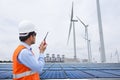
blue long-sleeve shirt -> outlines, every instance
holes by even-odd
[[[42,73],[42,69],[43,69],[45,63],[44,58],[44,54],[39,54],[39,56],[37,60],[34,54],[33,56],[33,54],[31,50],[32,48],[30,46],[23,42],[21,42],[21,45],[24,45],[26,48],[21,51],[18,56],[18,61],[23,64],[30,68],[32,71],[36,71],[37,72]]]

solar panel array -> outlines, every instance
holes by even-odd
[[[102,64],[80,64],[72,63],[74,64],[58,63],[48,63],[47,65],[46,63],[42,73],[40,75],[41,79],[82,79],[97,78],[120,78],[120,64],[107,63],[105,64],[106,63]],[[11,64],[0,64],[0,79],[12,79],[12,68]]]

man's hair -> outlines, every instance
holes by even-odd
[[[36,32],[32,31],[34,32],[29,32],[27,36],[19,36],[19,40],[24,42],[25,41],[32,35],[32,36],[36,36]]]

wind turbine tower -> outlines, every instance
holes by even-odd
[[[76,60],[77,59],[76,56],[76,42],[75,29],[75,22],[78,22],[78,20],[73,19],[73,3],[72,1],[72,6],[71,15],[70,24],[69,31],[67,44],[68,44],[70,36],[72,26],[73,28],[73,39],[74,51],[74,59]]]
[[[119,59],[119,54],[117,48],[115,54],[117,56],[118,64],[120,62]]]
[[[104,63],[106,62],[105,50],[104,45],[103,33],[102,29],[102,25],[101,14],[100,9],[99,0],[96,0],[97,5],[97,9],[98,19],[99,30],[100,40],[100,45],[101,43],[100,48],[101,52],[100,50],[101,56],[101,62]]]

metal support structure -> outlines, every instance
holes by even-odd
[[[102,25],[101,14],[100,9],[99,0],[96,0],[97,5],[97,9],[98,21],[99,29],[100,41],[100,45],[101,43],[100,48],[101,52],[100,50],[101,56],[101,62],[104,63],[106,62],[106,58],[104,44],[103,33],[102,29]]]
[[[76,42],[75,29],[75,25],[73,20],[73,41],[74,45],[73,43],[74,47],[74,58],[76,61]]]
[[[92,61],[92,57],[91,46],[91,40],[88,40],[89,44],[89,57],[91,63]]]
[[[87,43],[88,55],[88,61],[91,62],[91,56],[90,49],[90,45],[88,37],[88,29],[87,28],[88,26],[85,27],[86,37]]]

